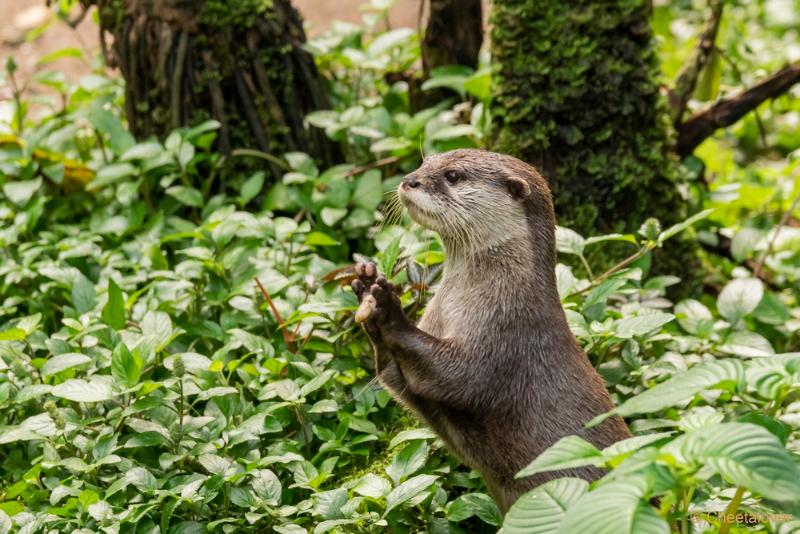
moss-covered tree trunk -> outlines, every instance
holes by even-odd
[[[685,207],[677,186],[677,162],[671,146],[673,142],[666,105],[659,91],[659,72],[646,0],[597,2],[589,0],[495,0],[492,18],[492,51],[495,70],[493,112],[494,120],[492,145],[495,150],[511,153],[541,168],[552,186],[560,224],[574,228],[585,235],[634,230],[648,217],[656,217],[664,224],[674,223],[685,216]]]
[[[220,122],[219,148],[226,154],[237,148],[254,148],[278,156],[288,150],[304,151],[327,163],[332,158],[332,147],[322,131],[306,129],[303,120],[306,112],[327,107],[326,95],[312,57],[302,48],[305,38],[300,16],[287,0],[85,0],[98,6],[103,37],[110,33],[114,42],[105,49],[109,61],[118,67],[125,79],[127,115],[131,131],[138,137],[162,136],[175,127],[194,124],[213,117]]]

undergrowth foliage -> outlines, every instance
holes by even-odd
[[[420,314],[441,272],[443,250],[433,234],[404,224],[390,208],[385,215],[380,208],[405,171],[418,165],[420,153],[480,144],[487,132],[489,70],[441,69],[424,87],[447,87],[460,97],[412,114],[404,83],[388,83],[385,74],[407,68],[419,54],[414,33],[403,28],[375,35],[344,24],[309,44],[331,79],[336,111],[312,113],[307,119],[345,147],[351,164],[321,169],[307,154],[260,155],[286,171],[279,183],[266,183],[264,172],[220,181],[226,163],[213,148],[220,125],[212,121],[174,132],[163,141],[134,141],[122,120],[119,82],[95,74],[72,86],[39,77],[62,93],[59,106],[30,121],[28,102],[18,95],[0,142],[0,532],[200,533],[205,532],[479,532],[536,533],[800,532],[800,395],[799,231],[762,216],[758,225],[740,226],[741,213],[753,209],[743,195],[732,213],[718,193],[702,200],[709,208],[667,229],[651,218],[636,233],[585,237],[567,228],[557,228],[559,290],[570,326],[604,379],[635,436],[601,451],[574,436],[564,438],[531,463],[519,476],[580,465],[604,466],[609,474],[594,483],[562,478],[526,493],[503,519],[477,475],[446,452],[440,440],[375,385],[370,344],[352,320],[357,301],[347,285],[353,254],[370,255],[399,288],[409,316]],[[713,261],[709,289],[694,299],[671,301],[670,288],[682,282],[675,276],[651,276],[652,252],[682,231],[710,244],[718,233],[733,238],[733,262]],[[630,257],[605,272],[592,272],[591,251],[606,246],[629,248]],[[792,159],[757,186],[771,191],[787,189],[785,179],[797,165]]]

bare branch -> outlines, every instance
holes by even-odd
[[[696,47],[680,70],[673,88],[669,93],[668,97],[673,124],[679,125],[683,116],[688,102],[694,92],[699,76],[708,63],[715,48],[715,43],[722,16],[724,0],[709,0],[710,12]]]
[[[790,64],[759,82],[754,86],[726,99],[722,99],[708,109],[698,112],[678,127],[678,140],[676,150],[681,157],[689,154],[704,140],[712,134],[715,130],[732,125],[766,100],[778,97],[789,90],[792,86],[800,80],[800,61]]]

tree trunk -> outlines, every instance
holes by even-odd
[[[493,109],[493,149],[515,155],[539,167],[552,186],[559,222],[586,235],[636,230],[647,217],[655,217],[667,226],[684,218],[687,209],[678,191],[678,173],[667,106],[659,91],[659,71],[646,0],[624,2],[617,0],[600,3],[587,0],[495,0],[493,13],[492,52],[495,69]],[[676,263],[686,269],[686,258],[675,257]]]
[[[327,98],[312,57],[301,48],[305,38],[300,16],[287,0],[273,0],[268,2],[207,0],[203,2],[188,0],[85,0],[98,5],[104,49],[111,64],[119,67],[126,82],[126,107],[130,130],[140,139],[153,135],[162,137],[175,127],[196,124],[212,117],[220,122],[219,149],[226,154],[237,148],[254,148],[278,156],[288,150],[305,151],[324,163],[331,163],[333,148],[323,131],[306,129],[302,120],[307,112],[327,107]],[[107,32],[114,36],[111,50],[104,43]]]
[[[429,17],[421,49],[424,70],[426,79],[434,68],[447,65],[463,65],[476,68],[478,63],[478,55],[483,42],[482,11],[481,0],[429,0]]]

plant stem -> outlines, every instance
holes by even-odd
[[[725,511],[720,529],[718,534],[728,534],[732,524],[729,520],[730,517],[734,516],[742,500],[745,490],[742,486],[738,486],[735,494]]]
[[[689,487],[684,494],[682,510],[683,514],[681,520],[681,534],[689,534],[688,519],[689,521],[689,508],[691,504],[693,496],[694,491],[695,487]]]

